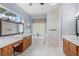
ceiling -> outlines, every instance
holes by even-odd
[[[46,3],[43,5],[42,5],[39,3],[30,3],[32,4],[26,3],[17,3],[17,5],[25,11],[32,16],[37,15],[44,15],[50,12],[54,13],[58,11],[58,4],[52,5],[50,4],[52,3]]]

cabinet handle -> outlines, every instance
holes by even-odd
[[[75,47],[75,45],[70,45],[73,47]]]

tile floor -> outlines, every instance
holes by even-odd
[[[54,49],[54,47],[50,47],[38,46],[30,46],[29,48],[24,51],[21,55],[22,56],[64,56],[63,52],[61,50],[59,53],[59,49],[55,47]]]
[[[60,51],[58,47],[54,47],[50,46],[51,47],[41,46],[36,46],[32,45],[22,53],[21,56],[65,56],[63,52],[63,50],[64,49],[60,48]]]

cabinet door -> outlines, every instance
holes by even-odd
[[[78,57],[79,55],[79,45],[78,47]]]
[[[26,36],[28,37],[24,37],[23,40],[23,50],[24,50],[30,46],[32,42],[31,36]]]
[[[68,57],[70,55],[70,51],[69,48],[70,42],[65,39],[64,40],[63,45],[64,43],[63,47],[64,45],[63,50],[64,48],[64,52]]]
[[[24,50],[28,47],[28,43],[27,39],[24,39],[23,42],[23,50]]]
[[[28,43],[30,46],[32,43],[32,37],[30,36],[27,37]]]
[[[12,45],[9,45],[3,48],[2,49],[2,56],[12,56],[13,54]]]
[[[71,43],[70,44],[70,56],[77,56],[77,46],[75,44]]]
[[[28,48],[29,44],[28,40],[25,40],[25,47]]]
[[[0,50],[0,57],[1,55],[1,48]]]

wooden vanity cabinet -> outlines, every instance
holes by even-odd
[[[23,50],[25,50],[28,46],[28,39],[27,41],[26,36],[23,40]]]
[[[65,55],[70,56],[78,56],[79,54],[79,46],[76,45],[69,41],[65,39],[64,38],[63,47]]]
[[[71,42],[70,43],[70,56],[77,56],[77,52],[78,54],[77,50],[77,46]]]
[[[69,48],[70,42],[64,39],[64,41],[63,45],[64,43],[63,48],[64,46],[63,50],[64,48],[64,52],[68,57],[70,54],[70,49]]]
[[[8,45],[8,46],[1,48],[1,55],[4,56],[12,56],[13,54],[13,52],[12,45]]]
[[[28,36],[27,38],[29,46],[30,45],[32,44],[32,36]]]
[[[78,57],[79,55],[79,45],[78,47]]]
[[[15,55],[15,51],[21,53],[22,53],[23,47],[23,41],[21,40],[19,41],[18,41],[12,44],[13,46],[13,50],[14,48],[13,52]]]
[[[1,48],[0,50],[0,57],[1,55]]]
[[[0,56],[13,56],[15,54],[15,50],[16,51],[21,53],[32,44],[32,36],[29,36],[25,37],[21,40],[13,43],[2,48],[0,48]]]
[[[28,37],[24,37],[23,40],[23,50],[24,50],[29,47],[32,43],[32,37],[30,36],[26,36]]]

